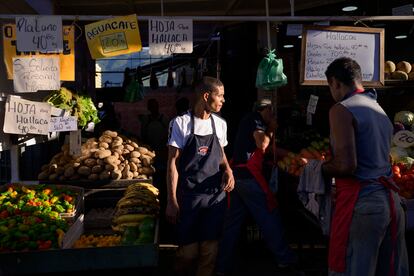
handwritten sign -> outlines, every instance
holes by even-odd
[[[325,72],[329,64],[336,59],[342,57],[348,57],[357,61],[361,67],[363,84],[373,86],[381,86],[384,82],[383,72],[384,48],[384,30],[373,28],[341,27],[335,26],[326,27],[319,26],[309,26],[304,28],[302,43],[301,83],[305,85],[327,85]]]
[[[25,135],[26,133],[47,135],[49,131],[48,125],[50,120],[51,106],[47,103],[35,102],[22,99],[18,98],[19,97],[10,96],[8,101],[6,102],[5,113],[5,117],[3,129],[4,133],[9,133]]]
[[[26,52],[21,52],[17,50],[16,45],[16,24],[4,24],[3,27],[3,44],[4,62],[6,67],[8,79],[13,79],[13,57],[31,57],[35,56],[38,57],[59,56],[61,68],[60,75],[61,80],[71,81],[75,80],[75,59],[74,26],[63,26],[63,52],[58,54],[53,53],[39,52],[34,51]]]
[[[393,140],[394,144],[398,146],[399,147],[406,148],[410,147],[414,145],[414,133],[410,132],[412,131],[405,130],[401,130],[394,135]]]
[[[49,131],[51,132],[55,132],[72,131],[77,130],[77,117],[75,116],[68,116],[66,117],[52,117],[50,118],[49,127]]]
[[[152,55],[170,55],[176,53],[193,53],[193,24],[192,20],[187,20],[181,19],[177,20],[169,19],[150,19],[149,22],[149,53]]]
[[[21,58],[13,58],[13,73],[14,77],[13,82],[15,92],[35,92],[39,90],[59,90],[60,86],[60,74],[59,57],[50,57],[46,58],[42,57],[23,57]]]
[[[132,15],[119,17],[103,20],[86,25],[85,26],[85,34],[89,50],[93,59],[96,59],[121,55],[141,51],[142,47],[137,18],[135,14]]]
[[[48,53],[52,52],[55,53],[59,53],[63,51],[62,24],[62,18],[59,16],[25,16],[23,17],[16,17],[16,28],[17,50],[22,52],[29,51],[39,51]]]

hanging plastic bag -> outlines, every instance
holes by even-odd
[[[267,90],[272,90],[276,88],[287,84],[287,78],[283,71],[283,60],[276,57],[275,50],[271,50],[267,55],[260,63],[258,67],[257,75],[256,80],[256,87]]]
[[[124,100],[126,102],[134,102],[141,101],[144,97],[144,91],[143,86],[136,77],[127,85]]]

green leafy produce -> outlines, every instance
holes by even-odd
[[[45,98],[44,101],[49,103],[55,107],[63,109],[70,112],[74,116],[78,116],[78,125],[83,128],[90,122],[98,123],[100,121],[98,117],[98,112],[92,100],[89,96],[85,95],[79,95],[70,91],[66,88],[61,88],[60,90],[54,91]]]

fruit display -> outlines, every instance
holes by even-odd
[[[412,165],[408,165],[404,163],[397,163],[392,166],[393,173],[393,178],[395,182],[399,187],[400,188],[399,193],[401,196],[407,199],[411,199],[414,198],[414,166]]]
[[[57,248],[61,246],[64,234],[69,227],[68,222],[60,215],[67,214],[73,214],[75,211],[75,200],[77,197],[77,193],[66,188],[41,185],[19,186],[21,185],[12,185],[7,187],[0,195],[0,251],[4,252],[20,250],[35,250]]]
[[[156,154],[126,137],[118,135],[115,131],[105,130],[99,139],[93,138],[88,139],[81,147],[81,154],[78,156],[72,156],[69,152],[69,147],[66,143],[62,148],[62,152],[56,154],[48,164],[42,166],[42,170],[38,177],[39,180],[61,181],[72,180],[85,180],[94,181],[99,180],[140,179],[147,179],[156,171],[152,165]]]
[[[158,216],[160,208],[159,201],[157,197],[159,193],[158,189],[151,184],[143,183],[136,183],[129,186],[125,192],[124,196],[118,201],[112,221],[112,229],[117,232],[124,232],[129,227],[137,227],[147,218],[151,218],[153,219]]]
[[[303,149],[297,154],[291,152],[280,161],[278,161],[278,167],[283,170],[294,176],[299,176],[302,170],[303,166],[307,164],[307,159],[325,160],[329,160],[331,157],[329,139],[327,138],[320,138],[319,140],[311,142],[309,147]]]
[[[116,246],[120,245],[121,240],[121,236],[117,235],[98,235],[100,236],[94,235],[81,235],[81,237],[74,243],[73,248],[77,248],[98,247],[105,247]]]
[[[83,127],[87,126],[88,122],[92,122],[96,124],[100,121],[98,117],[98,112],[91,98],[87,95],[79,95],[70,91],[69,89],[62,87],[60,90],[54,91],[47,96],[44,101],[49,103],[55,107],[68,111],[72,116],[76,116],[78,119],[78,125],[83,128]]]
[[[385,78],[387,79],[406,80],[414,80],[414,74],[413,65],[406,61],[401,61],[396,64],[392,61],[386,61],[384,67]]]

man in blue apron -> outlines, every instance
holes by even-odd
[[[393,126],[386,114],[377,102],[375,90],[363,90],[361,69],[357,62],[349,58],[339,58],[331,63],[327,68],[326,75],[332,96],[337,103],[331,109],[329,115],[333,156],[332,160],[323,164],[322,169],[325,175],[335,177],[336,191],[336,199],[331,228],[328,263],[330,275],[353,275],[357,276],[392,275],[404,276],[408,274],[408,263],[404,232],[404,214],[399,196],[396,192],[397,188],[393,182],[389,155],[393,131]]]
[[[227,145],[227,126],[225,121],[214,113],[219,112],[224,102],[224,86],[219,80],[209,77],[204,77],[200,84],[196,88],[197,98],[193,109],[187,113],[174,119],[171,124],[170,135],[168,143],[169,147],[169,153],[167,169],[167,183],[168,195],[166,213],[167,220],[176,225],[179,248],[177,249],[175,271],[180,275],[194,275],[201,276],[214,275],[214,268],[217,252],[217,240],[220,234],[225,210],[225,191],[229,192],[233,189],[234,183],[233,175],[222,148]],[[195,272],[191,268],[195,266]]]
[[[255,111],[248,114],[241,120],[235,142],[232,164],[236,181],[234,190],[231,194],[229,207],[226,213],[223,236],[220,242],[219,251],[217,262],[217,273],[220,275],[226,275],[232,271],[233,267],[233,259],[235,246],[240,235],[241,227],[248,213],[250,213],[260,228],[267,246],[273,254],[280,266],[287,266],[296,262],[296,257],[289,248],[287,243],[284,238],[280,214],[279,214],[276,201],[262,172],[262,166],[264,154],[270,144],[273,137],[276,126],[276,121],[273,113],[271,100],[264,99],[256,103]]]

